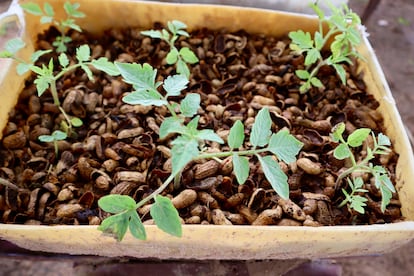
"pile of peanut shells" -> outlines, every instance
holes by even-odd
[[[380,209],[381,196],[369,175],[363,175],[368,200],[365,215],[358,214],[346,207],[337,208],[343,198],[341,187],[334,185],[339,173],[350,164],[345,161],[336,160],[332,153],[337,144],[333,143],[329,135],[333,126],[345,121],[348,134],[357,128],[368,127],[377,132],[383,132],[381,115],[377,112],[378,102],[365,91],[365,85],[356,65],[347,67],[348,82],[343,86],[331,67],[322,67],[318,76],[324,84],[325,89],[313,89],[304,95],[299,93],[300,80],[295,76],[295,70],[303,67],[304,57],[295,55],[289,50],[289,39],[249,34],[243,31],[233,33],[200,29],[192,32],[190,38],[179,38],[177,47],[189,46],[201,61],[191,67],[191,78],[188,87],[183,93],[199,93],[202,98],[199,127],[213,129],[226,141],[232,123],[242,119],[246,130],[245,149],[249,148],[248,137],[257,112],[267,106],[271,113],[273,133],[285,127],[305,145],[294,164],[279,163],[289,178],[290,200],[281,199],[272,189],[255,158],[250,158],[250,175],[245,185],[239,185],[232,171],[231,156],[221,161],[202,160],[188,164],[181,176],[179,187],[169,186],[162,194],[169,196],[185,224],[206,224],[303,225],[307,226],[384,223],[401,220],[400,203],[396,194],[383,214]],[[132,89],[118,77],[111,77],[93,69],[95,82],[89,81],[84,71],[73,71],[58,81],[58,89],[63,108],[68,115],[80,117],[85,125],[76,129],[76,136],[58,142],[59,156],[55,155],[53,143],[41,143],[38,136],[52,133],[64,119],[47,91],[39,99],[32,77],[28,79],[17,106],[10,112],[10,120],[4,130],[0,152],[0,223],[46,224],[98,224],[108,215],[98,208],[97,200],[107,194],[128,194],[138,201],[151,193],[167,178],[171,171],[171,156],[169,140],[160,140],[158,136],[160,123],[170,115],[165,107],[134,106],[123,103],[120,99]],[[158,78],[162,80],[175,72],[175,67],[166,64],[165,59],[170,47],[162,41],[142,36],[139,29],[131,28],[123,30],[109,30],[99,37],[84,33],[73,32],[68,54],[73,56],[77,46],[87,43],[91,46],[93,58],[105,56],[114,61],[148,63],[158,70]],[[393,153],[373,161],[386,167],[394,181],[397,155]],[[52,29],[39,37],[38,49],[52,49],[51,42],[58,33]],[[225,144],[205,143],[206,152],[229,150]],[[148,204],[138,210],[145,224],[152,224]],[[363,159],[367,149],[363,145],[355,155]],[[38,62],[47,62],[53,54],[48,54]],[[170,99],[179,101],[180,97]]]

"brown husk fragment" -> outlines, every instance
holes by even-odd
[[[176,44],[180,47],[189,45],[198,56],[201,62],[191,66],[192,75],[188,87],[183,93],[199,93],[201,97],[200,127],[214,129],[225,141],[235,120],[242,120],[249,135],[256,114],[262,107],[268,107],[273,121],[272,130],[276,132],[285,128],[305,144],[296,164],[280,164],[289,177],[290,200],[282,199],[272,190],[255,158],[250,159],[250,175],[245,185],[239,185],[232,172],[231,156],[220,163],[215,160],[204,160],[189,164],[182,173],[180,187],[176,190],[172,184],[162,194],[171,197],[185,223],[218,224],[292,225],[318,226],[323,225],[385,223],[401,220],[400,204],[395,193],[385,213],[379,211],[381,199],[368,178],[364,188],[369,189],[368,204],[365,215],[358,215],[345,207],[338,208],[343,194],[334,187],[338,174],[347,164],[332,157],[332,152],[336,145],[329,136],[331,128],[339,122],[345,122],[348,134],[358,127],[370,127],[376,133],[383,132],[381,115],[377,112],[378,102],[366,92],[361,74],[356,74],[356,69],[346,65],[349,78],[347,86],[342,84],[331,68],[322,67],[318,76],[324,84],[324,89],[313,88],[306,94],[299,94],[300,81],[295,75],[295,70],[303,67],[304,58],[291,53],[288,39],[249,34],[243,31],[232,33],[200,29],[192,32],[189,41],[181,37]],[[128,194],[138,201],[159,187],[172,170],[168,139],[159,140],[159,126],[168,113],[164,107],[129,106],[120,100],[132,88],[115,77],[110,77],[95,70],[94,83],[80,70],[68,74],[57,82],[63,109],[70,115],[80,117],[84,125],[76,130],[76,135],[59,144],[59,156],[55,156],[53,145],[43,144],[36,138],[40,135],[53,133],[63,119],[48,92],[38,98],[32,77],[28,80],[3,134],[0,163],[0,211],[2,223],[85,224],[99,224],[105,215],[97,206],[98,199],[109,193]],[[164,62],[169,47],[165,42],[138,35],[139,30],[133,28],[122,30],[109,30],[101,38],[85,33],[72,33],[73,41],[69,46],[68,55],[74,55],[77,46],[88,43],[95,58],[106,56],[111,60],[141,63],[147,62],[157,69],[161,81],[176,70]],[[398,154],[393,154],[388,158],[379,158],[373,161],[386,167],[393,181]],[[39,47],[46,41],[53,40],[57,32],[52,29],[39,38]],[[151,223],[147,204],[140,211],[143,220]],[[218,144],[206,143],[207,150],[218,151]],[[49,62],[50,53],[38,62]],[[355,153],[359,159],[364,153]]]

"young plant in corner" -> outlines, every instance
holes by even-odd
[[[296,74],[300,79],[304,81],[300,88],[300,93],[306,93],[312,87],[324,87],[317,75],[320,68],[325,65],[331,66],[335,69],[343,84],[346,84],[346,72],[342,64],[344,63],[352,64],[352,57],[362,58],[354,48],[360,43],[361,39],[358,29],[361,21],[358,15],[352,11],[344,4],[341,9],[331,5],[332,15],[326,18],[322,10],[315,4],[310,5],[315,11],[319,18],[319,30],[314,33],[312,38],[311,34],[302,30],[293,31],[288,34],[292,41],[290,47],[296,54],[306,54],[303,69],[296,70]],[[330,45],[330,56],[324,57],[322,51],[333,37],[333,41]],[[327,32],[323,32],[325,24],[329,28]]]
[[[71,37],[65,35],[69,31],[67,30],[73,29],[79,32],[82,32],[81,28],[75,23],[75,18],[80,18],[85,17],[85,14],[77,10],[81,4],[76,3],[72,4],[69,2],[65,2],[63,7],[67,15],[67,18],[61,21],[54,20],[55,13],[54,9],[49,3],[45,2],[43,9],[36,3],[29,2],[21,5],[24,11],[37,16],[41,16],[40,22],[43,24],[51,23],[59,30],[60,34],[53,43],[53,46],[55,46],[58,53],[66,52],[67,49],[66,44],[72,41]]]
[[[352,164],[352,166],[341,172],[336,181],[336,188],[340,187],[344,178],[354,173],[368,173],[373,176],[375,185],[380,191],[382,196],[381,205],[381,211],[384,212],[392,197],[392,193],[395,193],[395,189],[389,177],[387,170],[383,167],[379,165],[374,165],[371,161],[378,155],[389,154],[391,143],[388,137],[380,132],[377,137],[369,128],[361,128],[356,130],[348,136],[345,141],[343,134],[345,130],[345,123],[340,123],[333,128],[331,136],[333,141],[339,143],[334,152],[334,157],[340,160],[349,158]],[[358,212],[364,214],[364,208],[366,199],[358,194],[367,192],[363,188],[363,179],[359,177],[352,179],[348,177],[348,183],[351,190],[350,195],[344,188],[342,190],[346,198],[341,202],[340,207],[349,204],[349,208],[353,209]],[[358,161],[351,148],[356,148],[361,146],[365,142],[371,133],[373,144],[372,149],[368,146],[366,150],[366,156],[362,159]]]
[[[160,127],[159,134],[160,139],[165,139],[169,136],[178,135],[171,141],[172,167],[172,172],[159,188],[150,195],[137,203],[131,197],[123,195],[113,195],[105,196],[98,201],[100,208],[107,212],[116,214],[105,219],[99,228],[100,230],[114,234],[118,240],[122,240],[128,228],[133,236],[139,239],[146,239],[145,230],[136,210],[154,198],[150,211],[153,220],[159,228],[174,236],[181,236],[181,226],[178,214],[170,200],[160,194],[181,172],[188,163],[194,160],[205,159],[212,159],[219,160],[225,157],[232,156],[234,172],[239,184],[244,184],[249,174],[249,160],[247,156],[255,156],[258,160],[268,181],[279,196],[285,199],[289,197],[289,191],[288,178],[282,170],[277,161],[288,163],[295,162],[297,155],[303,144],[299,141],[285,129],[273,134],[270,127],[272,123],[268,109],[264,108],[259,111],[255,119],[250,136],[249,143],[252,148],[245,150],[238,150],[245,142],[244,126],[241,121],[236,121],[229,131],[228,142],[230,151],[214,153],[207,152],[206,140],[221,144],[225,142],[211,129],[198,129],[199,117],[197,113],[200,106],[200,94],[188,93],[180,103],[170,102],[168,98],[174,96],[179,96],[188,84],[188,79],[181,74],[170,76],[162,83],[156,81],[157,71],[148,64],[139,64],[115,63],[125,82],[133,85],[134,91],[123,98],[125,103],[158,106],[166,106],[172,117],[165,117]],[[161,84],[165,94],[158,91]]]

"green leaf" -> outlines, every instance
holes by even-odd
[[[157,106],[161,106],[166,105],[169,103],[167,101],[161,98],[160,98],[159,94],[158,94],[152,90],[148,92],[141,91],[143,92],[138,92],[136,91],[128,94],[122,98],[122,101],[128,104],[135,105],[142,104],[140,105],[150,106],[152,105]]]
[[[66,54],[65,53],[61,53],[58,58],[59,62],[60,65],[65,68],[66,67],[69,65],[69,60]]]
[[[243,123],[239,120],[237,120],[233,125],[230,130],[228,137],[228,144],[231,149],[236,149],[242,146],[244,142],[245,136],[244,131],[244,127]]]
[[[389,138],[385,135],[383,133],[379,133],[378,136],[378,145],[383,146],[391,146],[391,142]]]
[[[24,74],[30,70],[32,66],[31,64],[21,63],[19,63],[16,68],[16,70],[19,75],[23,75]]]
[[[106,57],[102,57],[96,60],[95,59],[91,61],[91,64],[97,69],[104,72],[109,75],[112,76],[116,76],[120,75],[120,72],[115,64],[109,61],[108,60]]]
[[[54,10],[52,6],[47,2],[45,2],[44,5],[44,10],[46,15],[50,17],[53,17],[55,13],[54,14]]]
[[[323,11],[317,4],[318,3],[313,3],[311,4],[310,5],[310,6],[315,12],[320,20],[323,20],[325,17],[325,15]]]
[[[312,77],[310,80],[311,84],[315,87],[323,87],[323,85],[321,81],[316,77]]]
[[[144,65],[133,63],[123,63],[115,62],[115,64],[123,78],[124,81],[128,83],[133,85],[135,89],[147,91],[156,90],[159,84],[155,82],[156,76],[158,71],[150,65],[146,63],[142,64]]]
[[[38,93],[38,96],[41,96],[49,87],[50,83],[50,79],[46,77],[41,76],[37,76],[39,77],[35,79],[34,82],[36,84],[36,88]]]
[[[201,99],[199,94],[194,93],[190,93],[185,96],[185,98],[181,101],[180,106],[180,113],[186,117],[193,117],[197,112],[200,106],[200,103]]]
[[[39,141],[44,142],[52,142],[54,141],[54,137],[50,135],[41,135],[38,137]]]
[[[156,30],[149,30],[145,31],[141,31],[140,33],[143,35],[148,36],[152,38],[163,39],[162,33],[160,31]]]
[[[305,60],[304,65],[307,66],[314,64],[320,57],[321,59],[321,55],[320,52],[316,49],[314,48],[310,50],[307,53]]]
[[[85,15],[85,14],[77,10],[80,6],[80,4],[78,3],[71,4],[70,2],[65,2],[64,7],[65,10],[67,14],[73,17],[84,17]]]
[[[303,146],[303,143],[296,139],[293,135],[289,134],[288,130],[283,129],[276,133],[271,136],[268,147],[268,150],[277,156],[278,159],[286,163],[291,163],[296,161],[296,157],[299,152]]]
[[[30,2],[26,3],[24,3],[20,5],[23,9],[25,11],[31,14],[39,16],[43,15],[43,12],[38,4]]]
[[[121,241],[124,237],[128,228],[129,220],[129,214],[125,213],[120,213],[122,214],[113,215],[103,220],[98,228],[98,230],[102,231],[106,233],[110,233],[113,234],[118,241]]]
[[[296,70],[295,72],[298,77],[303,80],[306,80],[310,78],[310,75],[308,71],[304,70]]]
[[[87,76],[89,80],[93,80],[93,74],[91,70],[88,66],[89,65],[83,64],[81,64],[80,67],[87,75]]]
[[[67,134],[66,133],[59,130],[55,130],[52,134],[51,136],[52,136],[55,141],[63,140],[67,138]]]
[[[160,139],[164,139],[165,137],[171,133],[179,133],[183,134],[185,132],[185,128],[182,124],[182,120],[176,117],[168,117],[163,120],[163,121],[160,126],[159,133],[159,137]]]
[[[339,64],[334,64],[331,66],[333,66],[341,80],[342,83],[345,84],[346,84],[346,72],[343,66]]]
[[[171,96],[179,96],[183,90],[187,88],[188,80],[185,76],[181,75],[175,75],[171,76],[168,76],[165,80],[163,86],[163,87],[167,93],[166,97]]]
[[[174,28],[176,30],[186,29],[187,27],[188,26],[184,23],[178,20],[175,20],[171,21],[171,24]]]
[[[309,32],[305,32],[301,30],[298,31],[294,31],[289,33],[289,38],[293,41],[291,42],[297,45],[302,49],[304,50],[313,48],[313,42],[311,36]]]
[[[87,44],[81,46],[76,49],[76,56],[77,60],[81,62],[85,62],[90,60],[90,48]]]
[[[166,60],[167,64],[175,64],[178,60],[179,54],[178,50],[174,47],[175,48],[172,48],[169,52],[166,57]]]
[[[155,198],[155,202],[150,209],[150,213],[155,223],[160,229],[169,234],[178,237],[182,237],[182,228],[178,212],[173,205],[170,199],[162,196],[158,194]]]
[[[362,214],[366,213],[364,208],[366,205],[366,203],[364,202],[368,201],[367,198],[363,197],[359,195],[356,195],[352,196],[351,202],[349,207]]]
[[[100,198],[98,201],[98,206],[103,210],[106,212],[115,214],[123,212],[129,210],[135,210],[136,206],[136,203],[134,199],[129,196],[125,195],[114,194],[110,194]]]
[[[371,131],[369,128],[361,128],[356,130],[348,136],[347,142],[349,146],[353,147],[357,147],[361,146],[364,141],[366,140],[369,135]]]
[[[42,56],[48,53],[52,52],[52,50],[37,50],[39,51],[36,51],[31,55],[31,59],[30,59],[32,63],[34,63]]]
[[[324,40],[322,34],[319,32],[315,32],[314,38],[316,50],[317,48],[319,51],[323,48],[324,44]]]
[[[267,108],[264,108],[260,110],[256,116],[252,129],[250,136],[250,143],[255,147],[262,147],[266,145],[269,141],[269,137],[271,133],[271,125],[272,123],[269,111]]]
[[[389,204],[392,197],[392,193],[385,185],[381,185],[380,188],[381,193],[382,197],[381,204],[381,211],[384,212],[385,212],[385,210],[388,205]]]
[[[172,142],[173,146],[171,150],[172,158],[172,174],[175,175],[181,171],[191,160],[199,154],[198,144],[197,140],[193,139],[189,139],[183,138],[179,139],[177,138]]]
[[[53,21],[53,17],[47,16],[42,16],[40,20],[41,23],[44,24],[52,23]]]
[[[198,62],[199,61],[197,57],[193,51],[187,47],[184,47],[180,49],[179,53],[180,55],[186,63],[193,64]]]
[[[335,149],[333,154],[336,159],[342,160],[351,156],[351,153],[349,147],[345,144],[339,144]]]
[[[179,59],[176,64],[176,70],[178,74],[181,74],[189,78],[190,74],[190,71],[187,65],[183,60]]]
[[[345,129],[345,123],[341,122],[342,123],[339,123],[332,128],[332,134],[331,136],[333,141],[335,142],[339,142],[342,138],[342,134],[344,133]]]
[[[25,47],[25,44],[23,40],[19,38],[15,38],[7,41],[5,45],[5,50],[13,55],[18,52],[18,51],[24,47]]]
[[[146,233],[145,228],[142,222],[137,213],[138,212],[132,212],[132,211],[128,214],[130,214],[129,227],[129,229],[132,235],[136,238],[142,240],[146,240]]]
[[[289,191],[288,178],[282,170],[277,162],[270,156],[261,157],[260,155],[257,155],[257,159],[258,158],[266,178],[270,183],[272,187],[276,192],[280,196],[285,199],[289,199]]]
[[[79,127],[83,125],[83,123],[81,119],[76,117],[72,117],[74,118],[70,118],[72,119],[70,120],[72,125],[75,127]]]
[[[234,173],[239,184],[244,184],[247,179],[249,175],[249,159],[243,156],[239,156],[237,153],[233,153],[232,157],[233,169]]]
[[[211,129],[203,129],[199,131],[198,132],[195,137],[198,139],[202,140],[206,140],[216,142],[220,144],[222,144],[224,143],[223,139],[219,136]]]

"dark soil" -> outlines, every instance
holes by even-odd
[[[256,113],[266,105],[271,110],[274,133],[285,127],[305,144],[298,158],[305,158],[320,169],[315,172],[297,164],[281,164],[289,177],[290,197],[298,211],[293,212],[285,206],[292,203],[281,200],[271,188],[254,158],[250,158],[251,174],[246,184],[240,186],[227,166],[229,162],[204,161],[190,164],[182,174],[180,189],[174,190],[172,185],[164,192],[173,197],[185,188],[197,191],[197,199],[189,206],[178,210],[186,223],[214,224],[214,209],[221,209],[229,222],[236,224],[251,224],[263,210],[283,207],[283,217],[270,223],[280,225],[322,225],[383,223],[401,220],[397,194],[383,214],[380,210],[381,197],[374,185],[366,184],[365,188],[369,190],[366,212],[364,216],[336,206],[343,200],[341,190],[334,187],[339,173],[347,164],[332,157],[332,151],[336,145],[329,136],[332,127],[340,122],[346,122],[348,134],[357,128],[370,127],[375,133],[384,132],[381,115],[377,112],[378,102],[371,96],[366,94],[361,75],[356,74],[356,67],[348,67],[349,81],[344,87],[331,68],[325,66],[318,75],[326,88],[323,92],[313,89],[306,94],[300,94],[298,90],[300,83],[293,71],[303,68],[304,57],[291,54],[288,39],[266,37],[239,32],[230,34],[224,31],[216,32],[205,29],[192,32],[190,40],[179,40],[179,46],[190,46],[201,61],[192,67],[192,75],[187,92],[201,94],[200,127],[213,129],[225,138],[234,121],[240,119],[244,121],[247,139]],[[90,82],[82,71],[76,71],[61,79],[58,84],[62,106],[68,114],[82,118],[85,125],[76,130],[76,136],[59,143],[59,156],[55,156],[53,145],[39,142],[38,137],[59,128],[62,117],[48,92],[39,98],[32,79],[27,80],[26,86],[3,134],[3,142],[0,149],[0,176],[15,185],[7,187],[0,185],[0,201],[1,223],[56,224],[99,224],[106,215],[97,206],[98,199],[108,193],[129,194],[137,201],[152,193],[170,173],[169,143],[158,138],[159,126],[168,110],[158,107],[151,108],[126,105],[120,99],[132,88],[116,79],[95,71],[95,82]],[[164,59],[169,49],[167,44],[161,41],[142,37],[136,29],[110,30],[101,38],[76,33],[72,34],[73,42],[69,47],[68,53],[73,55],[77,46],[87,43],[92,47],[94,58],[105,56],[112,60],[141,63],[147,62],[157,68],[160,81],[174,72],[174,67],[165,64]],[[388,158],[380,158],[373,163],[385,165],[393,179],[397,157],[394,153]],[[39,49],[48,49],[56,33],[53,29],[39,39]],[[206,151],[213,151],[219,148],[218,144],[206,143]],[[140,211],[144,221],[150,218],[144,207]],[[363,148],[356,154],[360,159],[365,153]],[[39,62],[47,62],[51,56],[46,56]],[[364,176],[366,183],[371,183],[370,176]]]

